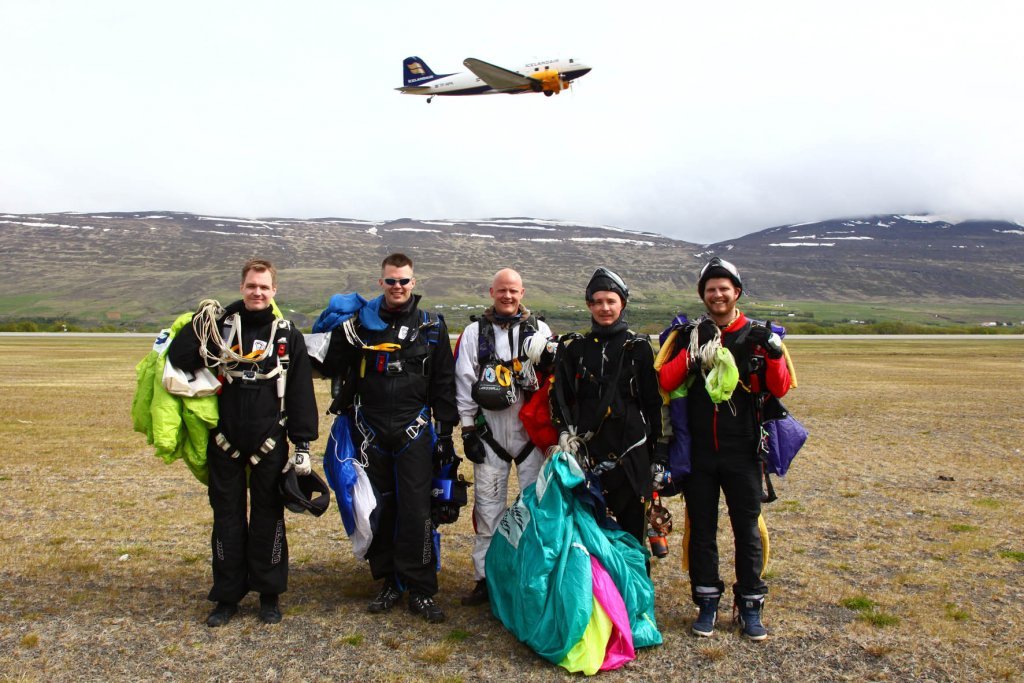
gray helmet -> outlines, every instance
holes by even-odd
[[[715,278],[726,278],[730,279],[736,288],[742,292],[743,286],[739,273],[735,266],[731,263],[716,256],[711,259],[701,270],[697,284],[697,290],[701,299],[703,299],[706,282],[710,279]]]

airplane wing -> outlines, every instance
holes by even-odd
[[[489,86],[497,90],[522,89],[532,89],[536,80],[492,64],[473,58],[468,58],[463,61],[464,66],[471,71]]]

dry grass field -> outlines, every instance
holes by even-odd
[[[150,347],[145,339],[0,338],[0,511],[3,557],[0,563],[0,680],[443,681],[572,679],[511,637],[486,609],[460,607],[457,598],[471,587],[469,515],[444,530],[440,601],[450,619],[432,626],[399,609],[381,618],[363,612],[377,586],[353,556],[334,507],[321,519],[288,514],[292,570],[282,625],[267,628],[257,621],[255,595],[246,599],[241,614],[224,629],[206,628],[210,513],[204,490],[180,463],[165,466],[131,427],[129,412],[136,363]],[[781,499],[765,510],[772,537],[767,643],[742,641],[723,619],[714,638],[700,641],[687,634],[693,614],[679,560],[680,532],[670,537],[671,554],[654,566],[658,619],[666,644],[643,652],[622,670],[600,675],[604,680],[800,680],[1019,680],[1024,656],[1024,339],[848,341],[813,339],[791,341],[801,384],[786,402],[812,433],[787,479],[776,482]],[[682,502],[674,498],[669,503],[681,521]],[[720,541],[727,552],[732,537],[723,529]],[[723,579],[731,583],[731,562],[725,562]]]

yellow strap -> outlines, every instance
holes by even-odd
[[[763,578],[767,570],[770,552],[770,543],[768,529],[762,513],[758,519],[758,525],[762,543],[762,568],[760,576]]]
[[[782,347],[784,356],[786,360],[787,368],[789,372],[791,380],[790,388],[797,388],[798,384],[794,366],[788,349],[783,342]]]
[[[401,345],[397,343],[388,342],[386,343],[382,343],[370,346],[364,345],[361,349],[367,350],[385,352],[389,353],[397,351],[401,349]]]

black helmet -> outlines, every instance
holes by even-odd
[[[716,256],[711,259],[701,270],[697,284],[697,290],[701,299],[703,299],[705,287],[707,280],[714,278],[726,278],[730,279],[735,287],[742,292],[743,286],[739,273],[735,266],[731,263]]]
[[[586,288],[585,296],[588,303],[593,301],[594,294],[599,291],[610,291],[619,294],[624,305],[628,299],[629,292],[628,288],[622,279],[615,273],[609,269],[600,266],[594,273]]]
[[[314,471],[308,475],[302,476],[297,475],[294,468],[291,468],[281,480],[280,489],[286,507],[291,511],[297,513],[308,512],[315,516],[319,517],[328,509],[330,501],[330,495],[328,487],[324,480]]]

